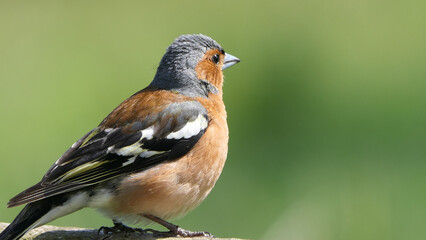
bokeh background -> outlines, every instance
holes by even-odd
[[[214,38],[230,53],[241,58],[241,63],[225,71],[226,76],[224,90],[230,129],[229,157],[224,172],[210,196],[201,206],[176,223],[188,229],[209,231],[218,236],[258,239],[313,239],[317,240],[344,239],[423,239],[426,234],[426,16],[426,1],[337,0],[231,1],[80,1],[0,1],[0,10],[0,221],[10,222],[21,208],[6,209],[8,199],[38,181],[53,162],[76,140],[94,127],[120,102],[149,83],[167,46],[179,35],[189,33],[203,33]],[[93,210],[83,210],[55,221],[55,225],[97,228],[112,222]]]

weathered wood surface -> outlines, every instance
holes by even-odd
[[[155,240],[159,239],[166,240],[242,240],[237,238],[223,238],[215,237],[217,238],[203,237],[183,238],[179,237],[161,238],[157,238],[150,235],[142,235],[139,233],[135,233],[127,234],[121,233],[109,235],[102,233],[98,234],[98,230],[70,227],[60,227],[54,226],[46,225],[32,230],[25,235],[21,240],[59,240],[57,239],[66,240],[82,240],[84,239],[95,240]],[[0,232],[9,225],[6,223],[0,223]]]

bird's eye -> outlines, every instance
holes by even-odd
[[[216,64],[218,64],[219,60],[220,59],[219,54],[216,54],[212,56],[212,61]]]

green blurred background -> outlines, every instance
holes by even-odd
[[[0,145],[1,155],[0,178],[0,221],[10,222],[21,208],[6,209],[7,200],[38,181],[53,162],[76,140],[95,126],[120,102],[149,83],[166,48],[178,35],[189,33],[203,33],[214,38],[230,53],[240,58],[242,62],[226,71],[224,91],[230,129],[229,157],[223,173],[211,195],[201,206],[176,223],[188,229],[209,231],[218,236],[258,239],[354,239],[423,239],[426,235],[426,123],[426,1],[335,0],[238,1],[197,1],[158,1],[154,3],[142,1],[0,1]],[[93,210],[83,210],[55,221],[55,225],[97,228],[112,222]]]

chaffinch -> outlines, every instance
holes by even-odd
[[[114,220],[114,228],[104,228],[110,231],[125,231],[130,230],[122,222],[131,224],[156,222],[169,229],[168,235],[191,236],[206,236],[208,232],[193,232],[182,229],[165,220],[180,217],[201,203],[211,191],[221,173],[227,156],[228,132],[225,107],[222,98],[223,70],[239,62],[238,58],[224,52],[223,48],[214,40],[204,35],[181,35],[168,47],[160,63],[155,76],[149,86],[133,95],[118,106],[95,128],[72,145],[49,169],[40,182],[17,195],[8,202],[8,207],[13,207],[23,204],[27,204],[14,220],[0,235],[0,240],[20,238],[29,230],[86,207],[96,208]]]

